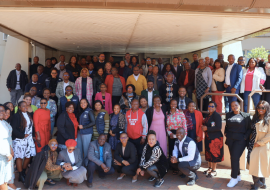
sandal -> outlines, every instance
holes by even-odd
[[[174,175],[178,175],[179,171],[173,171],[172,175],[173,174]]]
[[[52,179],[47,179],[45,183],[43,183],[51,186],[52,186],[56,184]]]
[[[208,173],[207,177],[211,178],[217,176],[217,172],[213,170],[212,171]]]
[[[209,167],[206,171],[203,172],[203,174],[207,174],[213,169]]]

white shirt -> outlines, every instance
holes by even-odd
[[[26,123],[27,127],[30,125],[30,120],[28,114],[26,112],[22,112],[23,115],[26,120],[27,124]],[[27,134],[27,132],[29,131],[25,130],[25,134]]]
[[[175,157],[179,159],[177,160],[180,162],[188,162],[193,160],[195,156],[196,150],[196,145],[194,141],[190,141],[188,145],[188,155],[181,158],[178,158],[178,153],[178,149],[175,144],[174,146],[173,155],[174,157],[175,155]],[[179,141],[179,149],[182,155],[183,155],[182,150],[183,142],[185,141],[186,137],[186,135],[182,140],[182,141],[177,140]]]
[[[133,73],[133,75],[136,81],[138,80],[140,74],[139,73],[136,77]]]
[[[148,94],[148,103],[149,107],[152,107],[152,105],[153,101],[152,103],[153,97],[153,89],[150,93],[147,88]]]
[[[68,152],[68,149],[67,152],[67,153],[72,165],[76,162],[75,161],[74,151],[71,153]],[[71,167],[74,169],[72,170],[75,170],[79,168],[76,166]],[[62,165],[66,162],[63,162],[59,165]]]
[[[60,66],[61,60],[59,63],[55,64],[55,69],[56,67],[59,71],[60,70]],[[64,62],[66,66],[68,63]]]
[[[65,93],[65,89],[69,84],[69,82],[67,83],[64,82],[63,85],[64,83],[63,87],[64,95]]]
[[[227,85],[231,85],[230,80],[230,75],[232,68],[235,63],[231,64],[233,65],[228,64],[228,66],[226,72],[225,82]]]
[[[20,77],[21,71],[17,71],[16,69],[17,80],[15,90],[17,90],[21,89],[20,86]]]

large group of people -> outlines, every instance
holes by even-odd
[[[149,181],[155,181],[154,187],[160,187],[164,182],[164,177],[171,168],[174,175],[178,175],[182,178],[187,178],[186,185],[194,185],[198,178],[197,171],[201,166],[201,154],[204,140],[205,159],[208,163],[209,168],[203,172],[208,178],[217,176],[217,163],[224,161],[224,135],[226,139],[225,143],[229,148],[231,163],[231,179],[228,183],[227,187],[234,187],[241,180],[240,169],[240,157],[247,146],[248,150],[247,159],[249,170],[254,182],[250,189],[266,188],[265,180],[270,174],[269,154],[270,130],[270,112],[269,97],[266,93],[262,98],[261,93],[255,93],[252,97],[255,109],[255,114],[252,118],[247,112],[248,96],[253,90],[264,90],[270,87],[270,54],[267,64],[254,58],[249,59],[246,64],[241,56],[235,64],[235,55],[228,55],[228,62],[224,62],[224,57],[221,53],[215,61],[208,58],[199,58],[197,54],[193,54],[193,60],[191,64],[188,58],[174,57],[171,63],[163,64],[161,59],[156,60],[149,57],[138,62],[138,58],[126,52],[125,59],[117,63],[111,56],[109,62],[105,62],[105,54],[93,57],[89,56],[79,59],[75,56],[71,57],[69,63],[65,63],[65,56],[60,55],[60,62],[54,57],[46,59],[46,67],[39,63],[39,58],[35,57],[29,69],[30,82],[25,71],[21,70],[20,62],[16,64],[15,69],[11,71],[7,79],[7,87],[10,92],[11,101],[0,105],[0,190],[17,189],[14,184],[15,176],[14,172],[15,167],[19,174],[18,179],[27,188],[33,189],[37,188],[41,190],[45,184],[54,185],[62,178],[66,179],[68,185],[76,186],[86,180],[89,188],[93,187],[93,175],[96,170],[101,179],[117,171],[119,174],[118,181],[128,175],[132,177],[131,183],[137,182],[139,175],[144,176],[146,172],[150,175]],[[244,100],[244,112],[242,112],[236,97],[224,97],[224,106],[222,102],[222,96],[214,93],[225,93],[239,94]],[[226,127],[223,133],[221,113],[224,107],[226,114]],[[202,102],[203,110],[208,112],[203,114],[198,108]],[[207,94],[211,91],[213,95]]]

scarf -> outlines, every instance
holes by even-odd
[[[73,94],[72,94],[69,96],[65,95],[65,96],[67,100],[67,102],[71,101],[71,99],[73,96]]]
[[[74,113],[70,113],[66,112],[68,115],[74,126],[75,132],[75,139],[77,139],[77,134],[78,128],[79,122],[78,124],[77,118],[76,118]]]
[[[186,117],[186,121],[187,131],[189,131],[193,129],[193,125],[192,118],[190,113],[187,109],[183,111]]]
[[[168,73],[167,71],[164,75],[165,81],[167,81],[167,77],[170,73],[173,77],[173,82],[171,82],[176,84],[176,78],[174,74],[170,71]]]
[[[172,89],[173,83],[169,84],[170,83],[166,82],[167,88],[166,86],[166,91],[167,93],[166,94],[168,93],[168,97],[167,94],[166,97],[167,95],[166,102],[170,102],[170,101],[173,96],[173,91],[172,93],[173,87]]]

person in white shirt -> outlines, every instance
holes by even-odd
[[[60,63],[59,61],[56,65],[55,63],[55,69],[56,67],[59,71],[60,69],[60,64],[62,63],[66,65],[69,64],[65,62],[65,56],[64,55],[60,55]]]
[[[200,168],[201,164],[201,157],[195,142],[190,138],[186,136],[185,128],[179,127],[176,132],[176,136],[177,140],[176,139],[175,144],[171,159],[170,158],[171,165],[174,169],[178,169],[182,175],[179,175],[183,178],[187,176],[189,179],[187,183],[188,186],[194,185],[198,177],[196,173],[196,171]]]

